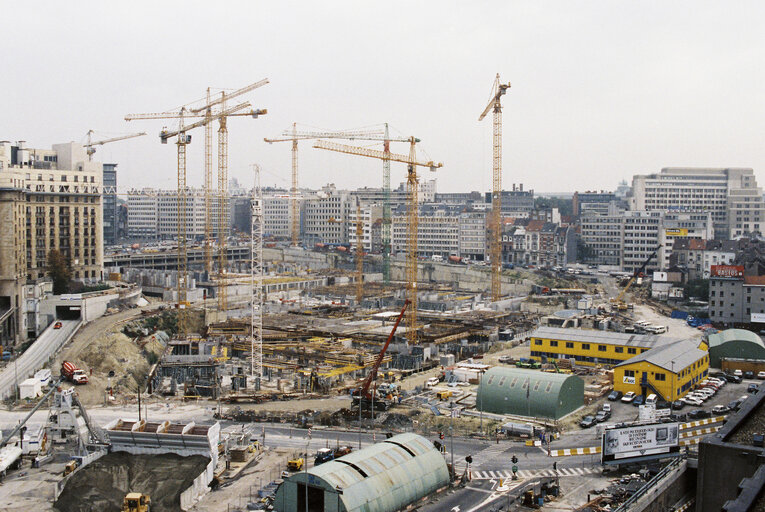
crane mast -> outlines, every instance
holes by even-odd
[[[363,263],[364,259],[363,236],[363,225],[360,201],[357,199],[356,216],[356,269],[357,273],[356,278],[356,302],[360,308],[363,297]]]
[[[489,111],[493,111],[493,149],[492,172],[492,208],[489,225],[491,231],[490,240],[491,278],[491,297],[494,302],[501,298],[501,241],[502,233],[501,210],[502,176],[502,117],[501,98],[510,87],[510,83],[502,84],[497,73],[492,90],[492,96],[486,108],[479,117],[480,122]]]
[[[291,167],[290,213],[291,229],[291,242],[293,247],[298,246],[299,230],[299,222],[298,201],[297,197],[298,191],[298,141],[296,133],[296,123],[293,123],[292,140]]]
[[[219,119],[218,142],[218,229],[218,277],[218,311],[223,312],[227,310],[227,288],[225,280],[225,274],[227,266],[226,237],[228,222],[228,135],[226,117],[222,115]],[[220,108],[225,111],[226,93],[221,92]]]
[[[407,323],[407,330],[406,335],[410,344],[418,343],[417,322],[417,312],[418,236],[419,211],[417,166],[426,167],[433,171],[443,166],[444,164],[431,161],[425,162],[417,161],[415,145],[420,140],[414,137],[409,137],[410,149],[409,155],[398,154],[368,148],[351,146],[322,140],[316,141],[313,147],[347,154],[398,162],[406,163],[408,171],[407,180],[408,203],[407,222],[407,252],[406,267],[407,299],[411,304],[406,315]]]
[[[255,388],[259,389],[263,376],[262,371],[263,367],[262,362],[263,325],[262,321],[263,299],[263,279],[264,275],[263,258],[263,201],[260,180],[260,168],[257,164],[253,166],[254,176],[254,183],[252,205],[251,228],[251,375],[255,382]]]
[[[208,122],[205,126],[204,179],[205,224],[204,243],[203,249],[204,253],[205,270],[208,274],[212,272],[212,217],[211,213],[213,210],[213,182],[212,159],[212,142],[213,136],[212,132],[213,128],[211,120],[212,112],[210,89],[208,86],[206,97],[208,107],[205,112],[205,117]]]
[[[382,234],[383,272],[383,280],[385,285],[390,285],[390,266],[391,244],[391,208],[390,197],[391,193],[390,188],[390,140],[388,123],[385,123],[383,154],[383,194],[384,198],[383,205]]]

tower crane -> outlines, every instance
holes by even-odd
[[[492,89],[491,97],[488,104],[479,117],[479,122],[485,118],[489,111],[493,111],[493,159],[492,182],[492,208],[490,224],[491,233],[490,242],[491,276],[491,296],[493,301],[499,300],[501,296],[501,239],[502,233],[501,216],[502,166],[502,117],[501,98],[511,86],[509,82],[505,84],[501,83],[497,73]]]
[[[219,311],[225,311],[227,307],[227,291],[224,282],[225,271],[227,266],[226,235],[225,235],[228,224],[228,141],[227,116],[223,115],[218,117],[219,122],[218,139],[218,210],[217,221],[218,243],[218,272],[219,276],[218,305]],[[204,246],[205,268],[209,273],[212,269],[212,170],[212,123],[205,124],[205,174],[204,178],[205,202],[205,242]],[[213,107],[219,106],[220,111],[225,110],[226,102],[268,84],[270,80],[266,78],[231,92],[221,91],[220,96],[212,100],[210,94],[210,88],[207,89],[207,105],[190,111],[195,114],[204,113],[206,119],[211,119],[213,115]],[[260,114],[264,114],[268,111],[261,111]]]
[[[407,253],[406,266],[407,298],[411,304],[407,313],[407,339],[411,345],[418,344],[417,321],[418,236],[419,205],[418,196],[418,185],[419,181],[416,170],[417,166],[428,167],[432,172],[443,166],[443,163],[425,162],[417,161],[415,146],[420,139],[409,137],[410,151],[408,156],[367,148],[357,147],[320,140],[316,141],[313,147],[342,153],[379,159],[386,159],[407,164],[408,215],[407,220]]]
[[[178,310],[178,336],[185,336],[188,332],[188,322],[186,311],[188,304],[187,297],[188,279],[187,268],[186,239],[187,235],[186,226],[186,200],[187,192],[186,176],[186,147],[191,141],[191,137],[187,132],[198,127],[206,125],[219,116],[227,116],[240,111],[250,106],[249,102],[245,102],[223,110],[212,116],[204,116],[200,119],[188,125],[184,125],[186,110],[184,106],[174,118],[178,119],[178,128],[174,130],[163,129],[160,133],[161,143],[166,144],[168,139],[177,135],[177,194],[178,216],[178,273],[177,278]],[[139,119],[156,119],[157,114],[137,114],[126,116],[126,120]],[[171,113],[164,113],[165,118],[173,118]]]
[[[130,134],[104,139],[97,141],[92,141],[92,135],[95,133],[92,129],[87,131],[87,143],[82,146],[87,148],[86,150],[89,160],[92,160],[92,156],[96,151],[95,146],[123,140],[141,136],[146,135],[146,132],[142,132],[138,133]]]
[[[321,139],[370,140],[383,141],[389,146],[390,140],[386,124],[385,131],[375,130],[316,131],[306,131],[298,130],[295,122],[290,130],[282,131],[282,138],[264,138],[265,142],[271,143],[280,142],[292,142],[292,181],[290,205],[290,212],[292,245],[297,247],[299,234],[299,219],[297,203],[298,189],[298,140]],[[395,138],[394,141],[407,142],[409,139]],[[388,199],[388,212],[390,210]],[[388,179],[388,191],[389,189],[389,177]]]

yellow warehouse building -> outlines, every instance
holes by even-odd
[[[649,394],[654,393],[668,401],[678,400],[684,396],[708,375],[709,367],[709,354],[705,343],[698,339],[689,339],[674,342],[654,348],[614,367],[614,390],[624,393],[631,391],[637,394]]]
[[[574,359],[577,365],[588,366],[599,366],[612,367],[659,346],[679,341],[678,339],[654,335],[643,335],[584,329],[545,327],[539,327],[530,337],[531,358],[538,361],[545,359],[549,361],[563,359]]]

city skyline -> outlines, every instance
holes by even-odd
[[[202,97],[207,86],[237,88],[267,76],[272,83],[246,96],[256,108],[268,108],[269,114],[256,120],[233,119],[230,125],[230,174],[247,187],[252,162],[261,164],[264,184],[289,186],[289,147],[263,143],[262,138],[277,136],[294,121],[310,126],[343,129],[389,122],[396,133],[421,137],[419,154],[445,164],[435,175],[441,192],[490,189],[491,125],[476,121],[487,99],[494,74],[513,84],[504,101],[504,189],[521,182],[538,193],[614,189],[620,180],[670,167],[751,167],[762,180],[763,158],[757,150],[764,106],[756,90],[762,78],[753,61],[764,47],[756,23],[761,4],[694,3],[692,11],[680,5],[591,2],[573,8],[567,3],[469,5],[427,3],[383,10],[333,2],[329,7],[299,2],[292,4],[232,4],[220,11],[199,7],[178,10],[173,4],[113,6],[106,12],[86,2],[73,9],[50,3],[43,10],[18,5],[18,19],[35,18],[35,31],[11,22],[2,37],[8,68],[17,70],[6,82],[6,96],[17,100],[5,104],[0,139],[26,139],[34,148],[82,138],[90,127],[107,134],[146,131],[148,136],[98,148],[95,159],[119,164],[121,186],[173,188],[175,180],[175,151],[156,140],[163,122],[123,122],[127,113],[165,110]],[[300,184],[314,189],[331,182],[341,188],[378,187],[381,183],[380,163],[315,151],[304,141],[300,153]],[[202,132],[195,132],[189,160],[189,184],[199,186],[202,180]],[[61,77],[54,88],[22,70],[43,65],[50,75]],[[396,184],[404,178],[403,165],[393,165],[391,180]],[[215,37],[213,26],[227,26],[225,36]],[[250,23],[230,22],[237,11]],[[407,153],[402,144],[393,151]]]

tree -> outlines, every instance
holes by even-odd
[[[56,249],[52,249],[48,255],[48,272],[53,281],[53,293],[57,295],[68,293],[69,288],[69,283],[71,279],[71,268],[68,260]]]
[[[696,279],[694,280],[688,281],[684,287],[685,296],[688,298],[694,297],[703,300],[708,300],[709,294],[709,279]]]

